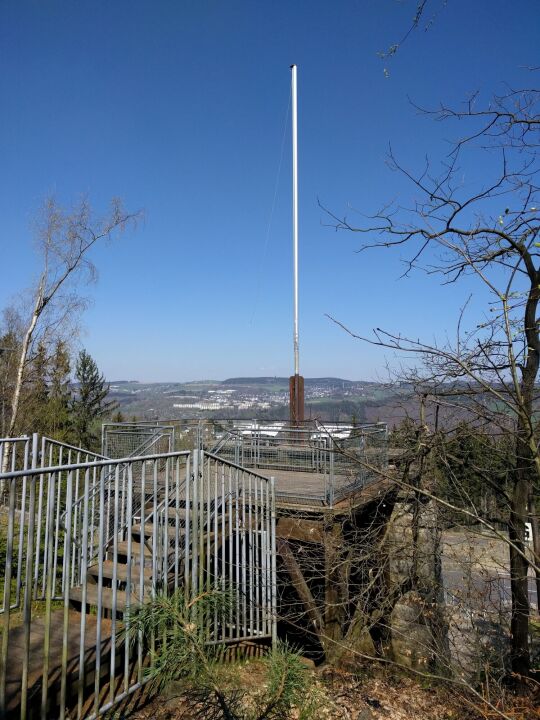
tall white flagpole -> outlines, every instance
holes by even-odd
[[[299,376],[299,334],[298,311],[298,175],[297,152],[297,66],[293,64],[291,67],[292,75],[292,85],[291,89],[292,97],[292,164],[293,198],[293,249],[294,301],[294,328],[293,332],[294,352],[294,374]]]

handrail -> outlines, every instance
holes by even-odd
[[[59,466],[48,466],[31,468],[24,470],[2,473],[0,473],[0,479],[7,478],[14,479],[21,477],[36,475],[53,472],[82,469],[93,467],[103,467],[117,463],[161,459],[165,459],[182,455],[189,455],[191,451],[173,451],[166,453],[158,453],[134,457],[113,459],[75,463]],[[222,460],[222,458],[217,459]]]
[[[223,437],[219,439],[218,443],[209,451],[209,454],[216,455],[226,442],[232,438],[236,437],[232,430],[230,430],[225,433]]]
[[[117,472],[121,472],[128,467],[129,463],[135,462],[141,459],[148,460],[152,459],[152,456],[144,454],[135,456],[130,455],[125,458],[115,459],[107,459],[106,465],[114,464],[115,466],[104,478],[100,478],[92,490],[88,495],[88,501],[96,498],[100,491],[103,483],[106,487],[110,483],[111,479],[115,477]],[[160,433],[144,441],[133,453],[141,453],[146,447],[150,447],[168,434],[166,433]],[[76,511],[85,500],[84,492],[81,496],[72,502],[69,512]],[[66,527],[65,523],[69,509],[67,507],[61,517],[62,526]],[[77,546],[84,542],[84,538],[81,538],[79,542],[73,536],[72,543]],[[117,527],[117,532],[123,532],[127,527],[126,523],[123,523],[122,527]],[[106,547],[110,543],[113,538],[114,533],[106,539]],[[160,453],[158,457],[163,457]],[[91,531],[95,530],[92,526]],[[134,513],[138,512],[134,509]]]
[[[136,461],[141,457],[148,461],[151,456],[147,455],[129,456],[126,458],[106,458],[102,455],[98,456],[98,453],[88,453],[105,459],[100,461],[82,464],[84,468],[101,467],[114,464],[115,468],[108,473],[104,478],[100,477],[94,485],[93,489],[87,495],[87,502],[94,501],[99,494],[103,484],[107,487],[107,492],[110,492],[110,485],[111,481],[116,475],[120,467],[120,472],[127,467],[128,463]],[[66,521],[68,514],[77,513],[80,509],[85,500],[85,492],[71,503],[70,507],[65,509],[60,516],[60,521],[64,529],[66,529]],[[133,452],[138,453],[144,451],[145,447],[150,447],[167,435],[164,433],[160,433],[149,439],[147,439]],[[78,470],[81,465],[77,463],[64,466],[55,467],[57,472]],[[73,535],[72,544],[76,547],[80,547],[84,542],[84,538],[77,538]],[[39,468],[40,472],[47,472],[50,468]],[[96,528],[93,526],[88,528],[89,532],[93,532]],[[106,546],[111,542],[111,536],[106,541]],[[87,452],[79,448],[72,448],[78,451]],[[125,528],[123,527],[118,529],[122,533]]]
[[[213,459],[235,468],[244,472],[247,472],[262,480],[268,481],[268,477],[256,472],[251,468],[246,467],[209,452],[204,452],[205,456]]]
[[[230,608],[210,614],[207,632],[209,642],[235,642],[241,638],[270,639],[275,637],[276,602],[274,481],[198,448],[126,458],[90,460],[60,465],[63,456],[55,451],[42,454],[48,466],[36,467],[38,443],[34,435],[32,459],[34,467],[2,474],[9,492],[5,571],[2,590],[4,638],[0,654],[0,716],[11,695],[19,693],[21,707],[41,706],[41,717],[56,712],[57,706],[73,714],[76,702],[81,717],[98,717],[141,687],[145,680],[146,646],[143,638],[129,623],[130,608],[146,602],[158,592],[184,588],[190,597],[197,597],[211,585],[232,589]],[[32,637],[36,621],[44,642],[23,644],[20,662],[9,662],[14,608],[20,608],[25,637]],[[65,648],[72,643],[72,628],[80,624],[80,632],[73,641],[73,661],[65,662]],[[154,512],[153,530],[137,527],[149,508]],[[26,683],[30,671],[39,661],[42,675]],[[74,507],[72,500],[83,488],[85,504]],[[106,654],[123,661],[110,663],[107,673],[102,661]],[[227,560],[227,548],[234,545],[244,550]],[[59,519],[67,506],[68,514],[64,532]],[[144,498],[143,512],[135,516],[138,498]],[[90,496],[97,484],[101,490],[94,503]],[[107,543],[111,526],[116,534],[115,543]],[[123,662],[128,640],[134,651]],[[72,604],[80,609],[80,619],[74,620]],[[128,536],[119,536],[125,526],[131,529]],[[115,482],[105,487],[113,469]],[[223,530],[226,534],[218,546],[217,538]],[[74,538],[83,538],[82,546],[73,543]],[[114,523],[108,523],[113,511]]]
[[[97,458],[104,459],[108,459],[104,455],[75,446],[68,443],[51,438],[47,436],[42,436],[42,442],[44,441],[50,444],[78,452],[83,454],[87,456],[91,455]]]
[[[107,461],[106,465],[114,462],[132,460],[137,460],[140,456],[138,457],[134,455],[129,455],[124,458],[112,459],[114,458],[105,458]],[[144,444],[150,445],[153,443],[146,441],[133,452],[139,452],[144,449]],[[83,495],[72,502],[72,508],[84,499],[84,495]],[[91,499],[99,490],[99,486],[96,486],[93,492],[89,496]],[[110,472],[104,479],[105,483],[117,470]],[[166,435],[161,433],[159,436],[153,438],[153,441],[159,440]],[[151,456],[143,455],[144,458],[150,459]],[[122,462],[123,467],[127,466],[127,462]]]

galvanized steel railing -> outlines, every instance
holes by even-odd
[[[13,438],[0,438],[0,471],[8,472],[13,471],[22,467],[27,467],[28,460],[31,447],[31,437],[27,436]]]
[[[224,541],[212,560],[210,549],[210,534],[206,535],[206,542],[199,545],[199,553],[194,553],[194,561],[199,562],[205,551],[207,570],[213,568],[205,577],[198,569],[198,582],[194,583],[197,568],[192,565],[192,580],[199,593],[210,579],[218,580],[221,589],[235,588],[234,602],[230,605],[227,616],[219,619],[212,641],[217,642],[235,641],[239,638],[263,638],[276,639],[276,626],[275,609],[276,605],[275,498],[274,481],[214,455],[200,451],[200,457],[203,461],[199,498],[193,498],[193,505],[200,509],[196,527],[206,526],[216,537],[220,534]]]
[[[143,685],[147,650],[142,637],[130,639],[129,609],[151,599],[159,590],[167,592],[182,587],[193,595],[215,585],[233,593],[234,601],[223,616],[216,615],[208,633],[208,642],[235,642],[242,638],[271,639],[275,636],[275,519],[273,481],[223,459],[197,450],[119,459],[76,460],[62,465],[46,465],[45,458],[60,456],[60,447],[46,443],[40,453],[38,438],[34,436],[31,447],[21,438],[32,466],[0,475],[8,499],[4,507],[5,572],[3,579],[3,631],[0,670],[0,715],[15,711],[23,719],[38,706],[41,717],[65,717],[69,706],[80,719],[98,716]]]
[[[258,470],[266,475],[276,474],[276,495],[287,502],[307,502],[330,506],[350,493],[376,481],[387,464],[387,428],[385,423],[350,424],[337,422],[325,424],[315,419],[293,426],[284,421],[257,421],[217,419],[185,419],[135,423],[119,423],[110,426],[117,443],[130,442],[129,438],[141,434],[158,432],[159,428],[174,432],[174,440],[181,449],[185,442],[242,466]]]
[[[120,458],[128,458],[155,455],[172,452],[174,448],[174,431],[169,428],[157,428],[149,433],[131,435],[128,443],[112,444],[108,433],[104,432],[104,438],[109,438],[109,442],[103,443],[105,451],[112,453],[101,457],[105,458],[118,459],[118,455],[114,454],[118,450],[136,448],[126,455]],[[105,511],[107,515],[106,524],[107,542],[112,539],[114,505],[111,501],[114,478],[114,473],[102,478],[93,477],[89,498],[93,506],[95,499],[103,484],[105,488],[105,496],[107,500]],[[132,479],[134,494],[133,500],[136,513],[140,513],[143,499],[137,488],[141,485],[140,466],[136,464],[131,470],[134,475]],[[125,521],[126,511],[126,475],[122,472],[120,511],[121,533],[126,531]],[[77,486],[76,495],[73,505],[76,521],[84,496],[79,495]],[[118,424],[108,424],[114,427]]]
[[[175,450],[175,431],[174,426],[148,422],[118,423],[107,422],[102,424],[102,452],[104,456],[111,458],[122,458],[146,454],[148,449],[153,448],[154,453],[160,453],[171,452]]]
[[[285,499],[310,500],[332,505],[351,491],[367,485],[378,478],[377,470],[382,469],[387,463],[387,440],[386,425],[381,423],[358,426],[335,425],[326,427],[316,422],[307,422],[299,427],[281,423],[246,423],[238,422],[236,428],[228,428],[217,441],[214,452],[221,457],[232,460],[242,466],[276,473],[277,481],[276,495]],[[320,476],[317,490],[314,483],[307,481],[303,490],[302,473]],[[295,486],[294,492],[288,489],[291,484]]]
[[[11,557],[17,559],[14,563],[15,577],[15,593],[10,595],[10,608],[15,609],[20,606],[23,568],[31,562],[33,582],[32,599],[43,599],[45,592],[42,568],[46,560],[47,548],[42,539],[52,533],[54,537],[54,556],[58,558],[60,530],[63,526],[61,511],[65,506],[61,491],[62,483],[57,483],[55,503],[58,510],[49,527],[50,520],[46,508],[48,500],[43,477],[40,473],[37,478],[35,492],[32,500],[35,516],[36,539],[33,545],[32,557],[27,558],[26,553],[28,549],[25,534],[27,529],[25,521],[30,513],[31,501],[26,470],[38,471],[47,466],[60,466],[103,459],[100,455],[45,437],[35,434],[31,437],[0,440],[0,453],[9,448],[10,460],[9,464],[11,472],[22,472],[21,480],[11,489],[4,479],[0,480],[0,485],[3,489],[3,502],[0,506],[0,516],[4,522],[0,526],[0,536],[9,545],[9,526],[11,521],[17,528],[17,534],[12,537]],[[0,612],[5,611],[8,588],[5,580],[0,607]],[[78,474],[75,481],[76,491],[79,486]],[[6,564],[9,548],[6,547]],[[11,499],[11,492],[15,492],[15,497]],[[9,571],[6,566],[6,578]],[[13,504],[13,511],[8,510]]]

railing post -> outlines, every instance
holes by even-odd
[[[66,479],[67,484],[66,491],[66,506],[69,510],[66,519],[66,526],[64,542],[64,554],[66,559],[65,566],[65,574],[63,605],[62,651],[61,661],[60,706],[60,720],[64,720],[66,713],[66,701],[68,684],[67,681],[67,675],[69,647],[69,631],[70,583],[69,581],[71,569],[70,565],[71,559],[70,554],[70,550],[72,542],[72,512],[71,512],[73,501],[73,470],[69,470]],[[82,612],[86,611],[83,607]]]
[[[25,720],[27,713],[27,701],[30,643],[32,592],[32,572],[34,549],[35,511],[36,475],[32,474],[30,482],[29,513],[26,564],[23,614],[24,634],[24,648],[21,685],[21,720]],[[31,469],[36,470],[38,457],[38,434],[34,433],[32,437],[32,450]]]
[[[78,716],[82,717],[84,690],[85,664],[86,609],[87,595],[87,570],[89,555],[89,533],[94,531],[90,530],[89,521],[89,501],[90,479],[90,469],[84,470],[83,503],[83,530],[81,559],[80,576],[82,584],[81,601],[80,635],[79,654],[78,687],[78,696],[77,707]]]
[[[6,685],[6,674],[9,646],[9,637],[11,594],[12,561],[13,547],[14,525],[16,495],[16,479],[11,478],[9,492],[8,519],[8,526],[5,569],[3,601],[4,609],[2,645],[1,652],[0,683],[0,717],[5,717],[6,709],[5,697]],[[24,518],[21,517],[20,524],[24,524]]]
[[[20,515],[21,519],[19,526],[19,536],[18,559],[17,568],[16,591],[16,603],[18,607],[20,603],[21,580],[22,578],[23,564],[24,538],[25,525],[24,518],[25,518],[26,506],[27,477],[25,474],[22,480],[22,487]],[[23,469],[27,470],[31,461],[30,455],[31,451],[31,442],[29,437],[25,440],[24,453],[24,465]]]
[[[197,448],[198,450],[202,450],[202,442],[203,442],[202,438],[202,434],[201,421],[199,420],[197,424]]]
[[[204,591],[204,574],[205,570],[204,561],[204,536],[205,526],[204,509],[205,511],[204,503],[208,504],[209,498],[205,496],[205,489],[204,476],[205,472],[204,451],[199,449],[199,460],[198,475],[195,482],[199,485],[198,512],[198,533],[196,550],[197,558],[199,566],[198,570],[197,593],[198,594]]]
[[[39,568],[41,553],[41,530],[43,506],[44,478],[44,474],[40,474],[39,479],[39,493],[37,515],[35,551],[34,580],[34,589],[33,591],[34,597],[37,601],[38,589]],[[45,458],[45,450],[46,444],[44,436],[41,439],[41,460],[40,464],[42,469],[46,465]]]
[[[328,499],[328,503],[331,508],[334,504],[335,492],[335,443],[331,440],[330,446],[329,469],[329,476]]]
[[[50,645],[51,619],[52,598],[54,589],[53,576],[56,568],[53,565],[53,533],[52,529],[54,518],[55,487],[56,481],[60,482],[60,477],[57,478],[57,473],[54,472],[49,474],[47,505],[47,526],[49,530],[45,535],[44,568],[45,596],[46,607],[45,610],[43,655],[42,678],[41,719],[46,720],[47,714],[47,705],[49,685],[49,667]]]
[[[198,448],[193,451],[193,468],[192,475],[193,481],[190,513],[191,519],[191,548],[189,549],[191,554],[191,596],[195,597],[198,590],[197,577],[198,579],[198,514],[199,492],[199,466],[200,454]]]
[[[277,641],[277,584],[276,561],[276,515],[275,492],[275,480],[273,476],[269,479],[270,487],[271,518],[270,537],[271,569],[271,625],[272,645],[275,646]]]

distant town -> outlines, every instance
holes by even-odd
[[[216,417],[232,418],[287,419],[289,412],[289,400],[288,377],[240,377],[219,381],[208,380],[183,383],[144,383],[136,381],[114,381],[110,383],[110,395],[118,404],[123,416],[142,419]],[[396,417],[398,401],[404,401],[408,394],[405,390],[370,381],[353,381],[336,378],[305,378],[306,417],[335,421],[375,421],[380,420],[391,422],[402,416],[400,411]]]

